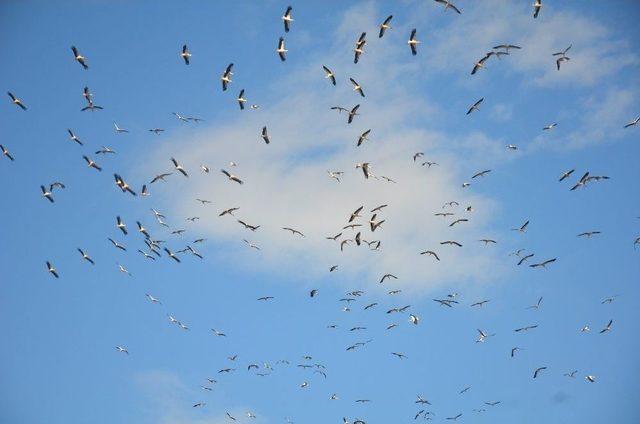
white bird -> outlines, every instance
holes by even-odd
[[[288,6],[284,14],[281,18],[283,20],[285,32],[289,32],[291,23],[295,20],[292,17],[292,7]]]
[[[129,353],[126,347],[120,346],[116,346],[116,350],[119,352],[124,353],[128,355]]]
[[[120,128],[116,122],[113,122],[115,129],[116,132],[119,133],[129,133],[129,131],[123,128]]]
[[[411,32],[409,40],[407,42],[411,49],[412,55],[417,55],[417,45],[422,42],[416,39],[416,29],[414,28]]]
[[[283,37],[279,37],[278,47],[276,51],[278,54],[283,63],[286,59],[286,54],[288,51],[285,47],[285,41]]]

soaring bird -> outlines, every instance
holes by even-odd
[[[222,87],[223,91],[226,91],[228,86],[232,81],[231,77],[233,74],[232,70],[233,70],[234,63],[230,63],[226,68],[221,77]]]
[[[537,378],[540,372],[547,369],[547,367],[540,367],[536,369],[535,370],[533,376],[534,379]]]
[[[268,144],[270,143],[270,138],[268,134],[267,127],[267,126],[262,127],[261,136],[265,143]]]
[[[288,6],[285,12],[281,18],[283,20],[285,32],[289,32],[291,23],[292,23],[294,19],[292,17],[292,7]]]
[[[600,329],[600,334],[611,331],[611,327],[612,327],[613,320],[610,320],[606,326],[606,327],[601,330]]]
[[[55,278],[59,278],[59,275],[55,267],[48,261],[47,260],[46,264],[48,272],[52,274]]]
[[[360,36],[356,42],[354,50],[354,64],[357,64],[361,55],[364,51],[364,47],[366,43],[366,32],[362,32]]]
[[[535,2],[533,6],[534,8],[533,19],[537,18],[539,14],[542,7],[542,0],[535,0]]]
[[[83,155],[83,158],[87,164],[87,165],[89,168],[93,168],[99,171],[102,171],[102,168],[99,166],[91,159],[85,155]]]
[[[482,177],[491,172],[491,170],[484,170],[475,174],[470,178],[473,179],[474,179],[478,177]]]
[[[474,103],[468,110],[466,114],[468,115],[475,111],[479,110],[479,108],[480,104],[484,101],[484,97]]]
[[[461,11],[453,4],[452,4],[450,0],[434,0],[438,3],[440,3],[444,5],[444,10],[450,9],[458,13],[459,14],[461,14]]]
[[[558,181],[561,182],[570,176],[575,170],[574,168],[563,173],[560,177]]]
[[[247,101],[244,97],[244,93],[245,91],[246,90],[242,89],[239,94],[237,98],[238,103],[241,110],[244,110],[244,103],[248,102]]]
[[[523,233],[525,233],[529,224],[530,221],[528,219],[523,225],[518,228],[514,228],[510,229],[513,231],[517,231]]]
[[[129,353],[126,347],[120,346],[116,346],[115,349],[119,352],[124,353],[128,355]]]
[[[365,141],[369,139],[367,137],[371,131],[371,129],[369,129],[365,131],[359,136],[357,143],[357,146],[359,146]]]
[[[491,55],[489,53],[482,58],[476,62],[474,63],[474,67],[472,68],[471,75],[477,74],[476,73],[477,71],[482,68],[485,68],[485,62],[489,59]]]
[[[546,265],[547,265],[556,261],[558,259],[556,258],[552,258],[539,263],[528,265],[532,268],[536,268],[540,267],[546,269]]]
[[[14,157],[10,154],[9,150],[4,146],[0,144],[0,148],[2,155],[7,157],[10,161],[14,161]]]
[[[178,163],[176,159],[172,157],[171,159],[170,159],[174,166],[176,170],[182,174],[183,176],[188,177],[188,175],[187,173],[182,166]]]
[[[324,65],[322,66],[325,73],[325,78],[331,79],[330,80],[334,86],[336,85],[336,81],[335,74],[326,66]]]
[[[243,184],[243,181],[236,176],[223,169],[220,171],[225,175],[227,176],[230,181],[234,181],[240,184]]]
[[[411,31],[409,40],[407,42],[410,47],[413,56],[417,55],[417,45],[422,42],[416,39],[416,30],[415,28]]]
[[[188,49],[188,45],[184,44],[180,55],[183,59],[186,65],[189,65],[190,63],[191,54]]]
[[[559,123],[552,123],[548,125],[547,124],[544,128],[543,126],[543,130],[547,131],[550,130],[554,129],[558,124]]]
[[[74,55],[74,59],[86,70],[88,69],[88,66],[86,62],[86,57],[82,56],[79,52],[77,48],[75,46],[71,46],[71,49]]]
[[[83,144],[77,136],[71,129],[67,129],[67,132],[68,130],[70,140],[71,140],[82,146]]]
[[[11,92],[7,92],[7,93],[11,99],[12,103],[20,107],[21,109],[26,111],[27,109],[27,108],[20,99],[14,96]]]
[[[361,168],[363,172],[365,179],[368,179],[371,174],[370,171],[370,163],[358,163],[357,165],[356,163],[356,168]]]
[[[360,97],[365,97],[365,95],[361,86],[361,85],[352,78],[349,78],[350,81],[353,85],[354,86],[353,91],[359,92],[358,93],[362,96]]]
[[[352,123],[354,117],[358,115],[358,113],[357,112],[360,106],[360,104],[357,104],[349,111],[348,116],[348,124]]]
[[[116,122],[113,122],[116,133],[127,133],[130,131],[126,130],[128,129],[120,128]]]
[[[51,191],[46,189],[42,184],[40,187],[42,192],[42,196],[46,198],[49,202],[54,203],[54,200]]]
[[[393,17],[393,15],[389,15],[379,26],[380,30],[379,31],[379,38],[383,37],[387,29],[393,28],[389,25]]]
[[[305,237],[305,235],[301,232],[295,229],[288,227],[282,227],[283,230],[289,231],[293,234],[291,235],[298,235],[302,237]]]
[[[628,123],[623,127],[626,128],[627,128],[638,125],[638,124],[640,121],[640,116],[638,116],[638,117]]]
[[[276,51],[283,62],[286,60],[286,52],[288,52],[288,51],[285,47],[285,41],[283,37],[280,37],[278,42],[278,46]]]

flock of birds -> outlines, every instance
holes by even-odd
[[[382,231],[386,218],[381,217],[389,205],[383,204],[370,209],[362,205],[345,214],[344,226],[325,239],[336,242],[341,251],[350,246],[363,246],[374,251],[381,250],[382,240],[374,236]],[[142,244],[136,250],[145,260],[156,261],[164,258],[181,264],[187,256],[204,259],[197,246],[206,242],[206,238],[196,238],[183,248],[172,250],[165,241],[153,237],[151,228],[136,220],[133,232],[140,234]],[[188,178],[191,171],[187,171],[176,158],[170,158],[171,170],[161,172],[154,176],[137,191],[118,173],[113,174],[115,185],[124,193],[133,196],[150,196],[149,188],[154,184],[165,182],[176,175]],[[446,202],[434,215],[451,220],[448,226],[462,225],[470,220],[471,205],[462,209],[457,201]],[[483,69],[491,58],[501,59],[522,48],[518,45],[506,43],[497,45],[472,65],[471,76]],[[536,254],[523,248],[511,253],[517,266],[527,265],[532,268],[547,268],[556,262],[559,258],[542,256],[541,261],[535,261]],[[300,389],[307,389],[312,375],[327,378],[327,367],[306,354],[296,367],[309,371],[308,379],[299,384]],[[241,367],[264,378],[291,364],[287,359],[280,359],[273,366],[268,362],[250,362]],[[442,240],[439,249],[433,246],[417,253],[440,263],[446,248],[463,248],[462,243],[456,240]],[[408,305],[390,307],[385,313],[390,317],[407,313],[407,324],[414,326],[420,325],[421,317]],[[419,407],[412,418],[427,420],[436,419],[429,400],[418,394],[415,404]],[[608,176],[585,173],[570,186],[569,190],[582,189],[593,183],[608,180]],[[57,181],[40,186],[42,197],[53,204],[59,191],[66,188],[64,183]],[[219,216],[235,218],[240,225],[252,234],[258,232],[262,225],[248,223],[235,215],[240,208],[234,207],[220,211]],[[171,235],[180,236],[187,230],[171,227],[166,221],[166,215],[151,208],[156,223]],[[339,300],[345,312],[350,312],[365,293],[355,289]],[[457,292],[432,300],[444,308],[460,307],[462,300]],[[368,42],[366,32],[362,32],[356,40],[353,50],[355,64],[359,63]],[[347,124],[351,124],[359,114],[360,103],[352,107],[334,106],[330,109],[346,114]],[[96,104],[89,88],[85,87],[82,94],[87,104],[80,111],[99,112],[103,107]],[[394,183],[393,179],[384,176],[376,177],[371,163],[357,163],[365,179],[374,178]],[[114,219],[114,228],[121,238],[128,238],[132,230],[120,215]],[[220,77],[222,90],[227,91],[232,83],[234,64],[230,62]],[[220,169],[221,174],[232,184],[245,184],[242,178],[228,170],[236,167],[237,163],[231,162],[228,169]],[[236,366],[239,355],[228,356],[229,363],[220,367],[218,374],[228,374],[240,369]],[[572,45],[553,54],[558,71],[570,59],[567,55]],[[293,27],[293,10],[290,5],[281,17],[286,35]],[[86,70],[90,69],[88,59],[73,45],[73,59]],[[412,55],[418,55],[417,29],[412,29],[407,42]],[[288,52],[284,37],[279,37],[276,52],[282,62],[286,61]],[[378,37],[382,38],[392,27],[393,16],[389,15],[379,25]],[[64,273],[58,270],[51,260],[46,260],[46,270],[54,279],[63,278]],[[531,379],[543,378],[550,370],[548,365],[542,365],[531,370]],[[129,253],[129,248],[114,235],[106,239],[117,250]],[[348,352],[364,349],[373,339],[367,339],[352,343],[344,349]],[[101,173],[104,168],[86,154],[81,155],[87,167]],[[490,168],[474,174],[461,186],[465,187],[491,173]],[[486,342],[496,334],[478,328],[476,343]],[[492,400],[474,408],[473,412],[480,413],[499,405],[500,401]],[[169,323],[183,330],[189,330],[189,325],[167,313]],[[179,54],[185,65],[190,65],[192,55],[186,43]],[[461,15],[461,10],[448,0],[433,0],[449,10]],[[118,155],[114,149],[103,146],[93,154],[105,157]],[[358,96],[365,99],[365,90],[352,76],[349,80]],[[337,84],[336,74],[327,66],[322,66],[327,80],[333,85]],[[200,388],[209,393],[218,380],[208,376]],[[78,248],[80,259],[92,265],[96,263],[86,250]],[[301,229],[285,226],[281,228],[295,237],[306,237]],[[24,111],[28,110],[24,102],[9,91],[11,102]],[[538,323],[513,329],[515,333],[526,333],[538,329]],[[174,112],[174,117],[183,122],[199,123],[201,118],[183,116]],[[236,99],[240,109],[244,111],[247,101],[243,88]],[[68,129],[69,139],[80,146],[86,146],[72,129]],[[367,142],[371,128],[359,135],[356,143],[358,147]],[[467,109],[467,115],[478,111],[485,99],[481,98]],[[267,145],[272,142],[266,125],[260,132],[260,137]],[[613,320],[608,320],[598,332],[604,334],[613,331]],[[328,171],[329,177],[340,183],[344,171]],[[473,308],[484,308],[491,299],[482,299],[469,304]],[[343,424],[365,424],[364,419],[344,417]],[[529,220],[511,230],[524,234],[531,224]],[[589,238],[598,236],[602,232],[593,230],[580,233],[578,237]],[[542,0],[535,0],[533,17],[538,18],[542,8]],[[0,145],[2,155],[11,161],[16,160],[7,147]],[[562,173],[559,179],[560,184],[573,176],[575,168]],[[463,416],[463,411],[444,416],[446,421],[456,421]],[[399,278],[388,272],[377,283],[383,284]],[[258,244],[243,237],[244,242],[249,249],[262,250]],[[625,124],[624,128],[636,127],[640,122],[640,116]],[[129,348],[118,344],[115,348],[118,353],[129,355]],[[408,357],[405,353],[393,351],[389,354],[403,361]],[[366,326],[354,326],[348,331],[355,334],[367,330]],[[145,297],[152,304],[164,304],[148,292]],[[541,297],[527,309],[538,310],[543,306]],[[212,337],[228,337],[222,330],[211,329]],[[377,301],[363,305],[362,310],[371,310],[379,306]],[[597,382],[596,376],[587,373],[582,377],[589,383]],[[515,346],[508,353],[514,359],[523,348]],[[497,240],[487,238],[478,240],[485,246],[495,244]],[[416,152],[413,156],[413,163],[423,160],[424,152]],[[114,122],[114,128],[117,134],[130,132]],[[573,379],[579,371],[571,369],[562,375]],[[206,401],[199,400],[192,404],[193,409],[206,406]],[[119,272],[133,277],[124,265],[118,264]],[[261,296],[257,300],[261,302],[273,301],[274,296]],[[543,132],[553,130],[558,124],[552,123],[542,128]],[[152,127],[149,132],[160,135],[165,129]],[[420,165],[430,167],[439,165],[432,161],[423,161]],[[212,169],[202,164],[199,170],[208,175]],[[210,200],[197,198],[197,202],[204,206],[211,204]],[[309,298],[318,297],[319,289],[309,291]],[[226,411],[226,417],[231,421],[238,421],[237,417]],[[400,289],[389,289],[388,296],[400,294]],[[385,328],[390,331],[400,325],[396,321]],[[603,305],[615,301],[613,296],[602,300]],[[328,272],[337,272],[339,265],[331,265]],[[584,325],[579,332],[590,332],[590,325]],[[185,219],[195,223],[201,217],[193,216]],[[329,395],[329,400],[339,400],[338,393]],[[369,403],[370,399],[356,399],[356,403]],[[470,385],[458,392],[462,395],[470,390]],[[257,418],[253,412],[246,412],[247,418]],[[337,324],[329,324],[327,329],[338,329]],[[517,146],[509,144],[506,149],[517,150]],[[634,242],[634,248],[640,244],[639,236]],[[250,109],[258,109],[259,105],[253,104]]]

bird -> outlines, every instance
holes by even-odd
[[[278,54],[283,63],[286,59],[286,54],[288,51],[285,47],[285,41],[283,37],[280,37],[278,42],[278,46],[276,51]]]
[[[92,258],[87,255],[82,249],[78,248],[77,249],[80,254],[81,254],[82,258],[93,265],[95,265],[95,263]]]
[[[591,375],[587,375],[586,377],[585,375],[585,380],[587,380],[587,381],[592,383],[595,382],[595,376]]]
[[[50,190],[47,190],[42,184],[40,187],[42,192],[42,196],[46,198],[50,203],[54,203],[54,199]]]
[[[336,85],[336,81],[335,74],[326,66],[324,65],[322,66],[325,73],[325,78],[329,79],[334,86]]]
[[[540,367],[534,370],[533,379],[537,378],[540,372],[547,369],[547,368],[545,365],[544,367]]]
[[[420,318],[418,316],[411,314],[410,313],[409,320],[410,322],[415,325],[419,325],[418,324],[420,320]]]
[[[100,150],[96,151],[95,154],[116,154],[116,151],[115,151],[108,147],[104,146],[102,146]]]
[[[388,274],[383,275],[379,282],[380,284],[384,282],[387,279],[392,279],[390,278],[397,279],[399,278],[395,276],[395,275],[387,273]]]
[[[59,275],[55,267],[48,261],[46,261],[47,271],[57,279],[59,278]]]
[[[521,233],[525,233],[527,231],[527,227],[528,227],[530,221],[528,220],[518,228],[514,228],[510,229],[513,231],[517,231]]]
[[[283,230],[291,231],[292,235],[298,235],[302,237],[305,237],[305,235],[301,232],[295,229],[288,227],[282,227]]]
[[[7,157],[10,161],[14,161],[15,160],[13,156],[10,153],[8,149],[4,146],[0,144],[0,149],[2,153],[3,156]]]
[[[116,346],[115,349],[119,352],[124,353],[128,355],[129,355],[129,353],[126,347],[120,346]]]
[[[379,26],[379,38],[382,38],[387,30],[393,28],[389,25],[393,17],[393,15],[389,15]]]
[[[236,176],[223,169],[220,171],[230,179],[228,180],[236,182],[239,184],[243,184],[243,181]]]
[[[546,269],[546,265],[547,265],[556,261],[558,259],[556,258],[552,258],[539,263],[528,265],[532,268],[536,268],[540,267]]]
[[[222,87],[223,91],[226,91],[228,86],[232,81],[231,77],[233,74],[232,70],[233,70],[234,63],[230,63],[226,68],[221,77]]]
[[[543,297],[540,297],[536,303],[537,304],[532,305],[526,308],[529,309],[534,309],[538,310],[539,309],[543,299]]]
[[[80,140],[71,129],[67,129],[70,139],[71,140],[82,146],[83,144]]]
[[[444,5],[444,10],[450,9],[454,11],[459,14],[461,14],[461,12],[455,5],[450,2],[450,0],[434,0],[438,3],[440,3]]]
[[[576,169],[570,169],[572,170],[565,171],[560,177],[558,181],[561,182],[570,176],[575,170]]]
[[[550,130],[554,129],[558,124],[559,123],[552,123],[548,125],[547,124],[544,128],[543,126],[543,130],[547,131]]]
[[[354,117],[358,115],[358,113],[357,112],[360,106],[360,104],[357,104],[349,111],[348,116],[348,124],[352,123]]]
[[[186,65],[189,65],[190,63],[191,54],[188,49],[188,45],[184,44],[181,51],[180,55],[184,61]]]
[[[478,70],[485,68],[485,62],[489,59],[491,55],[488,54],[476,62],[474,63],[474,67],[472,68],[471,75],[475,75],[476,74]]]
[[[638,124],[640,121],[640,116],[636,117],[636,118],[625,125],[624,124],[624,128],[627,128],[638,125]]]
[[[520,265],[529,259],[534,256],[533,252],[532,254],[525,255],[525,256],[521,258],[517,265],[519,266]]]
[[[371,131],[371,129],[369,129],[365,131],[358,137],[357,145],[358,147],[365,141],[369,139],[367,137]]]
[[[75,46],[71,46],[71,50],[72,50],[74,56],[74,60],[75,60],[86,70],[89,68],[86,62],[86,57],[80,54],[78,50]]]
[[[433,257],[438,261],[440,261],[440,259],[437,254],[433,251],[429,250],[424,251],[420,252],[420,255],[429,255]]]
[[[95,103],[91,100],[89,100],[87,106],[81,109],[81,111],[85,111],[89,110],[93,112],[95,110],[102,110],[103,108],[103,107],[93,104]]]
[[[244,103],[248,102],[247,101],[244,97],[244,94],[245,90],[243,89],[242,88],[237,98],[238,103],[241,110],[244,110]]]
[[[522,350],[521,348],[517,347],[513,347],[511,350],[511,357],[513,358],[515,356],[515,352],[519,351],[517,350]]]
[[[463,415],[464,414],[460,413],[455,416],[451,417],[446,417],[446,420],[451,420],[455,421]]]
[[[458,247],[461,247],[464,246],[460,243],[456,241],[447,240],[447,241],[440,242],[441,245],[454,245]]]
[[[159,300],[150,294],[146,293],[145,296],[151,303],[155,303],[162,304]]]
[[[21,108],[21,109],[26,111],[27,109],[27,108],[21,100],[13,95],[11,92],[7,92],[7,93],[11,99],[12,103],[16,105]]]
[[[368,179],[371,174],[370,171],[370,164],[366,162],[364,163],[360,163],[356,164],[356,168],[361,168],[363,172],[365,179]]]
[[[422,42],[416,39],[416,32],[417,30],[415,28],[411,31],[409,40],[407,42],[410,47],[413,56],[417,55],[417,45]]]
[[[458,219],[457,219],[450,224],[449,223],[449,227],[452,227],[457,224],[463,222],[468,222],[469,220],[465,218],[460,218]]]
[[[364,51],[364,47],[366,43],[366,32],[362,32],[360,36],[356,42],[354,50],[354,64],[357,64],[359,60],[360,56]]]
[[[525,332],[538,327],[538,325],[529,325],[531,326],[527,326],[515,329],[514,331],[517,332]]]
[[[130,132],[126,129],[119,127],[117,123],[115,122],[113,122],[116,133],[128,133]]]
[[[288,6],[285,12],[281,18],[283,20],[285,32],[289,32],[290,30],[290,26],[293,21],[293,19],[291,15],[292,13],[292,7]]]
[[[611,327],[612,327],[613,320],[611,320],[607,323],[606,327],[601,330],[600,329],[600,334],[602,334],[611,331]]]
[[[176,170],[182,174],[183,176],[188,177],[188,175],[187,173],[182,166],[178,163],[176,159],[172,157],[171,159],[170,159],[174,166]]]
[[[481,98],[472,105],[468,110],[466,114],[468,115],[472,113],[475,110],[479,110],[479,108],[480,104],[484,101],[484,97],[482,98]]]
[[[267,131],[267,126],[262,127],[261,136],[265,143],[268,144],[270,143],[270,138]]]
[[[577,237],[583,237],[590,238],[595,235],[601,234],[601,232],[599,231],[586,231],[588,232],[584,232],[577,235]]]
[[[111,238],[108,238],[109,241],[113,244],[115,248],[125,251],[127,250],[125,246],[119,243]]]
[[[533,19],[537,18],[539,14],[542,7],[542,0],[535,0],[535,2],[533,6],[534,8]]]
[[[472,307],[477,306],[481,307],[485,304],[491,301],[489,300],[483,300],[474,303],[470,305]]]
[[[93,160],[89,158],[85,155],[83,155],[83,158],[87,164],[88,167],[96,169],[98,171],[102,171],[102,168],[96,164]]]
[[[486,175],[492,171],[490,170],[484,170],[475,174],[470,178],[473,179],[474,179],[478,177],[482,177]]]
[[[349,78],[350,81],[353,85],[354,86],[353,91],[359,92],[358,93],[362,96],[360,97],[365,97],[365,95],[361,86],[361,85],[352,78]]]

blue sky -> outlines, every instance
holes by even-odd
[[[640,127],[622,128],[640,114],[639,4],[545,0],[539,19],[533,20],[531,2],[458,0],[459,16],[431,1],[293,3],[294,24],[286,35],[280,19],[287,2],[93,1],[85,2],[1,2],[2,63],[0,81],[29,107],[23,112],[6,97],[1,109],[2,142],[16,161],[1,156],[3,247],[0,257],[0,319],[4,322],[0,358],[0,421],[27,423],[110,422],[214,424],[229,422],[226,411],[242,422],[279,423],[353,422],[410,422],[421,408],[432,412],[439,423],[462,412],[459,422],[637,423],[638,361],[638,250],[633,243],[640,234],[640,198],[637,187]],[[348,244],[344,251],[323,237],[340,232],[351,212],[363,204],[366,212],[381,204],[390,205],[377,215],[386,223],[372,235],[383,242],[379,252]],[[180,253],[181,264],[164,257],[152,262],[135,251],[145,248],[136,220],[174,252],[192,244],[205,258]],[[473,63],[501,42],[523,46],[471,77]],[[546,270],[520,266],[510,252],[522,247],[535,254],[531,261],[558,257]],[[113,173],[120,173],[137,191],[149,184],[150,197],[124,195],[113,183]],[[190,178],[172,174],[165,183],[148,184],[155,174],[172,171],[171,156],[183,164]],[[359,104],[361,113],[351,125],[329,107]],[[586,172],[611,177],[572,192],[568,189]],[[68,187],[54,192],[54,205],[41,198],[39,187],[56,181]],[[363,30],[368,41],[359,64],[353,65],[353,44]],[[83,86],[89,86],[101,111],[84,112]],[[237,206],[236,218],[262,227],[251,233],[220,211]],[[227,64],[234,63],[233,82],[225,93],[218,80]],[[460,203],[452,219],[432,216],[453,199]],[[570,46],[570,60],[557,72],[552,54]],[[241,88],[257,110],[240,111],[235,99]],[[374,175],[395,180],[365,179],[355,163],[370,162]],[[415,58],[405,43],[413,27],[421,43]],[[378,40],[377,25],[391,13],[393,29]],[[449,309],[432,301],[453,293],[460,303]],[[274,50],[284,34],[289,53],[283,64]],[[72,44],[88,59],[88,71],[73,61]],[[339,79],[336,88],[323,78],[322,64],[331,68]],[[218,169],[228,169],[245,180],[242,186],[226,180]],[[323,364],[327,379],[296,364]],[[345,313],[343,299],[352,290],[363,290]],[[163,212],[171,230],[158,225],[150,208]],[[178,55],[185,42],[193,55],[187,67]],[[178,121],[171,112],[205,119],[199,123]],[[94,158],[104,171],[89,170],[81,156]],[[364,100],[352,91],[349,76],[364,87]],[[359,133],[372,128],[368,142],[355,148]],[[440,263],[417,253],[431,248],[441,256]],[[128,224],[129,236],[114,226],[118,214]],[[476,344],[478,328],[497,335]],[[272,142],[266,146],[258,134],[267,124]],[[385,314],[389,308],[412,305],[406,314]],[[44,261],[52,261],[61,279],[47,274]],[[480,109],[466,117],[467,107],[484,96]],[[81,137],[84,147],[69,141],[67,127]],[[115,156],[95,155],[102,145],[115,149]],[[280,227],[299,228],[307,237],[294,237]],[[326,170],[343,170],[341,182],[330,179]],[[527,220],[531,220],[526,234],[510,231]],[[189,327],[188,332],[169,322],[168,313]],[[594,229],[602,232],[589,240],[575,236]],[[97,264],[83,261],[76,249],[83,248]],[[516,327],[539,325],[527,334],[514,333]],[[461,249],[438,244],[450,239],[462,242]],[[108,237],[126,245],[126,253],[112,247]],[[366,346],[347,353],[346,346],[369,340]],[[408,322],[409,311],[422,319],[417,327]],[[560,184],[562,172],[575,168],[574,175]],[[414,404],[419,393],[434,405]],[[151,304],[144,293],[155,295],[163,304]],[[471,180],[472,175],[487,168],[491,174]],[[263,377],[245,368],[258,363]],[[547,366],[539,378],[532,379],[534,369]],[[543,296],[540,310],[526,309]],[[256,243],[262,250],[249,249],[242,239]],[[399,278],[377,283],[386,272]],[[212,205],[200,206],[195,198],[211,199]],[[113,122],[131,132],[117,135]],[[419,165],[424,159],[440,164],[429,168]],[[454,217],[470,220],[449,228]],[[611,318],[611,332],[598,334]],[[469,305],[490,298],[482,309]],[[423,160],[412,161],[415,152],[424,152]],[[480,238],[498,241],[484,248]],[[578,369],[575,380],[562,375]],[[228,335],[213,337],[211,327]],[[514,345],[524,349],[510,357]],[[125,345],[130,355],[115,351]]]

